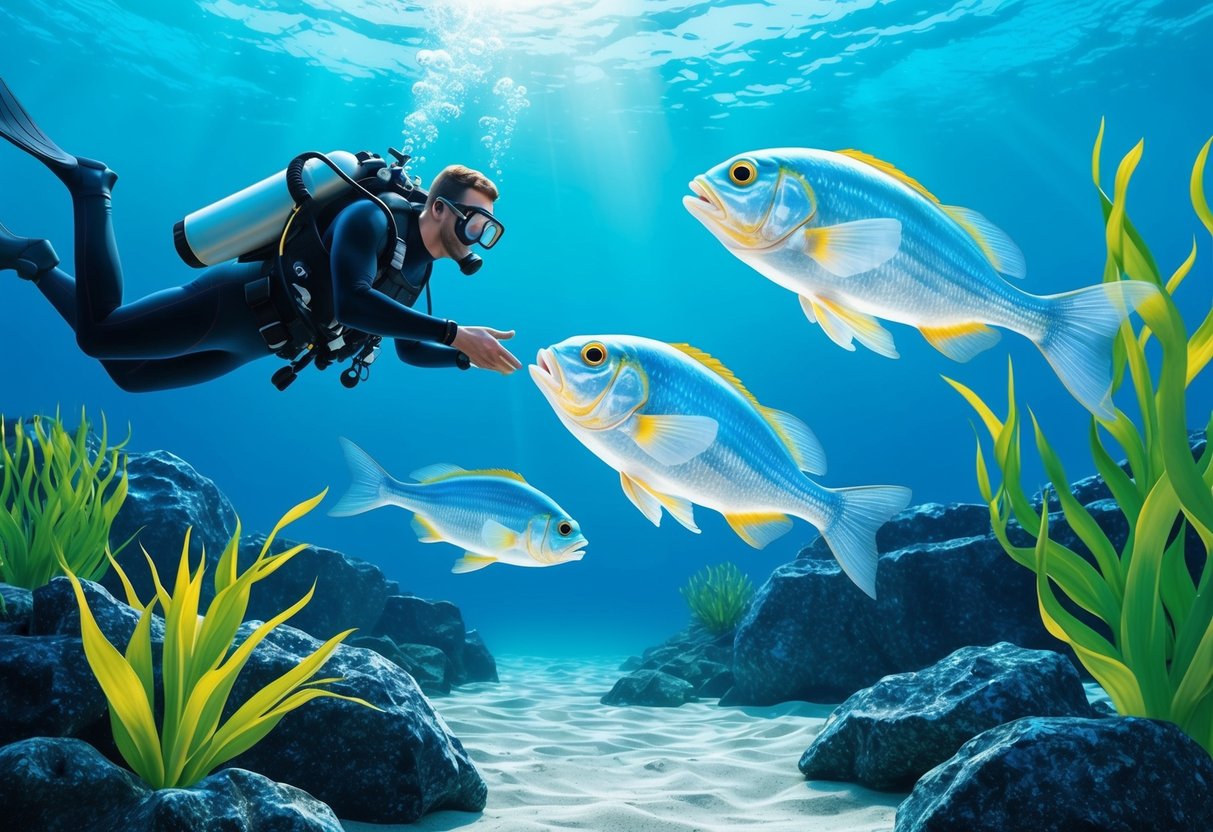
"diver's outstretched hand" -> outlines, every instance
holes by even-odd
[[[508,375],[521,368],[521,362],[499,342],[514,338],[515,331],[501,331],[487,327],[471,326],[459,326],[452,346],[466,354],[473,365],[483,369],[492,370]]]

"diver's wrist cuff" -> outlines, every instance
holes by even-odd
[[[458,330],[458,326],[456,322],[452,320],[447,320],[445,326],[445,332],[442,339],[442,343],[448,346],[452,345],[457,335]]]
[[[462,370],[468,370],[471,366],[471,362],[469,357],[461,351],[456,353],[455,360],[455,366]]]

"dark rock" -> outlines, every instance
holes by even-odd
[[[451,664],[446,654],[439,648],[427,645],[409,644],[399,644],[398,648],[406,663],[404,667],[421,687],[424,692],[431,695],[436,693],[449,694],[451,690]]]
[[[1024,716],[1095,716],[1075,668],[1057,652],[1026,650],[1004,642],[990,647],[966,647],[923,671],[886,676],[872,687],[854,694],[833,712],[823,729],[799,761],[806,778],[849,781],[876,789],[910,788],[922,774],[950,758],[964,743],[983,731]]]
[[[70,581],[65,577],[58,577],[33,592],[33,606],[30,631],[32,635],[65,635],[80,638],[80,619],[78,603]],[[81,581],[82,590],[90,610],[100,629],[113,644],[124,650],[136,627],[140,617],[140,612],[120,601],[100,584],[89,581]],[[163,635],[162,619],[155,617],[153,623],[154,635]]]
[[[459,609],[452,603],[445,601],[430,601],[414,596],[388,596],[382,615],[371,635],[385,635],[398,644],[424,644],[441,649],[451,661],[454,673],[452,681],[457,684],[465,679],[463,660],[466,638],[466,629]]]
[[[398,645],[390,639],[384,636],[362,636],[354,635],[343,642],[346,646],[370,649],[403,668],[407,669],[408,659],[401,651]]]
[[[1028,717],[988,730],[966,743],[954,757],[926,774],[897,810],[895,832],[1076,832],[1100,830],[1213,830],[1213,757],[1172,723],[1138,718],[1089,719]]]
[[[352,628],[368,635],[381,617],[388,594],[387,582],[379,567],[326,548],[307,546],[269,577],[256,583],[251,593],[247,617],[267,620],[298,601],[315,584],[313,600],[290,620],[290,625],[324,641],[338,633]],[[242,570],[252,563],[264,544],[266,535],[259,534],[242,537],[239,561]],[[277,554],[297,544],[280,538],[275,540],[270,552]]]
[[[229,769],[209,776],[191,788],[152,790],[143,781],[103,757],[87,743],[74,739],[34,738],[0,748],[0,803],[3,807],[5,828],[46,832],[106,832],[202,830],[240,830],[274,832],[341,832],[341,825],[331,809],[300,790],[239,769]]]
[[[638,656],[630,656],[619,666],[618,670],[626,672],[638,669],[640,668],[643,662],[642,658]]]
[[[678,706],[694,700],[693,687],[689,682],[659,671],[647,670],[638,670],[617,681],[612,690],[601,698],[601,703],[605,705],[618,706],[638,705],[643,706]]]
[[[370,651],[342,645],[320,671],[320,676],[344,678],[329,687],[336,692],[365,699],[382,710],[334,698],[320,698],[287,715],[262,741],[231,764],[304,789],[330,805],[344,818],[375,823],[410,823],[429,811],[445,808],[478,811],[483,808],[487,789],[458,740],[450,736],[411,676],[391,662]],[[39,632],[59,635],[10,637],[1,640],[43,645],[61,642],[60,652],[33,652],[24,666],[30,674],[53,674],[67,668],[92,676],[79,649],[79,617],[70,583],[62,577],[35,591],[33,619]],[[229,715],[255,692],[296,665],[321,645],[317,640],[288,626],[271,633],[252,653],[235,686],[226,711]],[[124,650],[137,620],[137,614],[93,583],[83,582],[92,613],[111,643]],[[95,725],[107,725],[104,707],[83,710],[72,726],[87,734],[87,714],[95,713]],[[164,624],[158,617],[152,622],[153,654],[158,666]],[[42,725],[26,725],[9,728],[23,739],[39,732]],[[254,625],[246,622],[236,640],[246,638]],[[89,687],[82,678],[77,687]]]
[[[110,541],[115,548],[138,531],[138,537],[117,557],[142,601],[149,600],[154,590],[149,570],[139,549],[140,543],[151,556],[163,581],[167,584],[176,574],[187,528],[191,529],[190,538],[191,563],[196,565],[205,546],[209,567],[213,568],[235,531],[236,515],[230,503],[213,482],[177,456],[165,451],[127,453],[128,495],[111,527]],[[117,597],[126,598],[121,583],[111,568],[100,582]],[[203,581],[202,598],[204,602],[213,596],[213,581]]]
[[[172,832],[191,830],[239,830],[274,832],[342,832],[342,826],[331,808],[295,786],[277,783],[257,773],[234,768],[213,773],[189,789],[166,789],[149,792],[141,802],[122,817],[121,829]]]
[[[731,670],[726,668],[716,674],[704,679],[694,691],[695,696],[701,698],[723,698],[734,685],[734,676]]]
[[[496,662],[476,629],[471,629],[466,632],[463,656],[464,676],[463,683],[486,682],[499,682]]]
[[[29,626],[29,619],[32,612],[32,592],[24,588],[0,583],[0,635],[19,635],[28,632]]]
[[[795,699],[823,702],[837,702],[885,675],[890,664],[870,623],[877,614],[876,604],[848,579],[835,561],[805,558],[778,567],[757,593],[736,631],[733,660],[734,687],[724,704],[748,704],[765,705]]]
[[[990,645],[1004,640],[1026,648],[1061,650],[1065,648],[1044,628],[1038,608],[1034,573],[1012,560],[992,536],[970,537],[907,547],[881,557],[877,578],[877,598],[871,621],[871,633],[886,660],[878,675],[915,670],[931,664],[967,645]]]
[[[991,532],[989,512],[985,506],[973,504],[953,504],[925,503],[911,507],[900,513],[879,529],[877,535],[877,549],[882,553],[895,551],[904,547],[986,535]],[[832,560],[833,556],[824,540],[819,535],[798,556]]]
[[[91,746],[78,739],[36,737],[0,747],[0,805],[5,829],[35,832],[105,832],[132,829],[120,823],[119,817],[140,801],[148,792],[146,785],[132,774],[107,760]]]
[[[23,636],[0,636],[0,729],[0,745],[36,736],[55,737],[80,735],[108,716],[106,700],[85,659],[80,637],[56,636],[38,638]]]
[[[374,823],[410,823],[429,812],[444,809],[482,811],[488,790],[458,739],[451,737],[412,677],[390,661],[369,650],[341,646],[326,664],[319,675],[343,679],[327,687],[335,692],[364,699],[381,710],[338,699],[320,698],[287,715],[267,737],[231,764],[301,788],[331,806],[341,818]],[[283,627],[269,635],[253,653],[233,692],[233,702],[242,702],[256,690],[296,665],[321,644],[298,629]],[[239,638],[247,636],[251,625],[245,624]]]

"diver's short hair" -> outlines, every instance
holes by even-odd
[[[483,194],[495,202],[499,197],[497,186],[483,173],[463,165],[449,165],[435,177],[428,193],[427,207],[431,206],[437,198],[442,197],[454,202],[460,200],[468,189],[473,189]]]

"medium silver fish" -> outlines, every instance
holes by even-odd
[[[818,485],[804,473],[825,473],[825,454],[809,427],[792,415],[762,406],[731,372],[712,357],[686,344],[671,345],[638,336],[576,336],[539,352],[530,374],[569,431],[606,463],[620,472],[622,489],[635,506],[657,526],[664,509],[690,531],[699,532],[693,516],[693,503],[720,511],[737,534],[750,545],[760,549],[793,528],[789,516],[801,517],[819,529],[846,573],[867,595],[875,597],[876,529],[909,503],[910,490],[895,486],[831,489]]]
[[[467,550],[451,570],[456,573],[472,572],[498,562],[525,567],[544,567],[581,559],[588,544],[577,522],[548,496],[531,486],[517,473],[503,469],[467,470],[448,464],[437,464],[412,472],[413,484],[394,479],[364,451],[348,439],[339,438],[353,481],[347,493],[328,513],[333,516],[349,516],[392,504],[415,513],[412,526],[422,543],[448,542]]]
[[[898,358],[892,335],[876,319],[883,319],[914,326],[939,350],[956,361],[966,361],[999,341],[994,325],[1022,334],[1036,344],[1075,398],[1100,418],[1114,418],[1110,400],[1113,343],[1122,321],[1137,307],[1158,294],[1156,287],[1143,281],[1119,281],[1049,296],[1030,295],[1003,280],[999,273],[1021,278],[1027,273],[1023,255],[1007,235],[975,211],[941,204],[924,186],[892,166],[860,151],[785,148],[747,152],[724,162],[689,183],[694,195],[684,197],[684,206],[734,255],[770,280],[798,294],[804,311],[836,344],[853,351],[855,341],[884,356]]]

